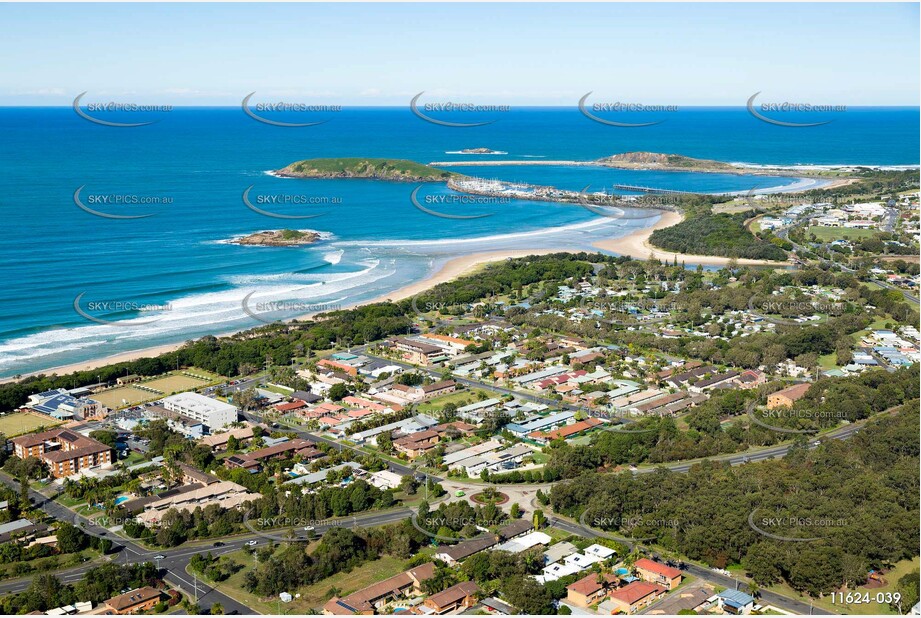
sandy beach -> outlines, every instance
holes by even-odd
[[[585,250],[562,247],[556,248],[483,252],[460,256],[449,260],[438,270],[426,278],[375,298],[352,306],[391,301],[396,302],[413,296],[434,286],[473,272],[480,266],[505,259],[562,252],[578,253]],[[701,256],[669,252],[651,245],[648,240],[654,230],[672,226],[682,221],[682,215],[671,211],[662,211],[661,217],[653,226],[636,231],[623,237],[592,243],[598,249],[643,260],[651,256],[669,263],[675,260],[689,265],[700,264],[714,266],[724,266],[730,262],[730,258],[711,256]],[[181,342],[126,352],[77,363],[55,367],[22,375],[22,377],[41,374],[53,374],[64,375],[73,372],[91,370],[117,363],[157,356],[181,348],[186,342]],[[762,265],[785,266],[788,262],[776,262],[763,260],[737,259],[736,263],[743,265]],[[290,320],[305,320],[315,316],[316,312],[298,316]],[[12,382],[15,378],[0,378],[0,383]],[[234,332],[215,335],[219,337],[231,336]]]
[[[451,259],[440,269],[427,278],[362,304],[366,304],[390,301],[394,302],[411,297],[438,284],[450,281],[456,278],[474,271],[480,266],[487,263],[501,261],[505,259],[564,252],[576,253],[585,251],[578,249],[557,248],[555,249],[514,250],[476,253]]]
[[[177,349],[183,346],[185,342],[167,344],[139,350],[125,352],[96,359],[55,367],[33,372],[21,374],[20,378],[36,375],[65,375],[73,372],[91,370],[118,363],[157,356]],[[18,378],[9,377],[0,379],[0,384],[14,381]]]
[[[683,217],[678,213],[670,211],[664,211],[660,219],[654,226],[642,229],[620,238],[600,241],[592,244],[596,248],[643,260],[653,257],[671,264],[676,258],[679,263],[683,262],[687,265],[698,264],[713,266],[723,266],[728,264],[733,258],[675,253],[655,247],[649,243],[649,238],[655,230],[673,226],[682,221]],[[765,265],[784,266],[789,263],[764,260],[745,259],[739,258],[734,261],[740,265]]]
[[[440,283],[446,282],[472,271],[484,264],[511,258],[562,252],[579,252],[583,250],[560,248],[558,249],[542,249],[486,252],[460,256],[450,260],[440,269],[426,279],[413,283],[381,296],[349,307],[389,301],[394,302],[411,297]],[[113,364],[158,356],[181,348],[186,342],[173,343],[126,352],[77,363],[59,366],[33,372],[21,374],[21,377],[44,374],[49,375],[64,375],[75,372],[91,370]],[[305,320],[315,316],[317,311],[295,317],[285,321]],[[218,337],[226,337],[242,331],[237,331],[214,335]],[[16,377],[0,378],[0,383],[15,381]]]

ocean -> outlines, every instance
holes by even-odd
[[[128,122],[155,118],[154,124],[132,128],[101,126],[79,117],[71,108],[0,108],[0,209],[10,224],[0,227],[0,274],[6,287],[0,304],[0,378],[202,336],[229,332],[315,309],[344,307],[386,294],[429,275],[454,256],[483,251],[561,247],[590,249],[594,240],[619,236],[652,223],[654,218],[604,218],[576,205],[521,201],[462,204],[441,184],[420,187],[416,200],[428,209],[457,216],[489,215],[463,219],[437,217],[416,207],[410,198],[416,184],[355,180],[299,180],[273,177],[266,172],[305,158],[357,156],[402,158],[416,161],[589,160],[625,151],[652,151],[757,165],[918,165],[918,108],[855,108],[834,115],[833,123],[811,128],[780,127],[756,120],[743,108],[691,108],[664,115],[662,124],[638,128],[612,127],[588,120],[575,109],[517,109],[493,115],[486,126],[457,128],[429,124],[406,109],[357,108],[311,115],[328,122],[312,127],[278,127],[257,122],[237,108],[177,108],[167,112],[108,114],[105,119]],[[796,183],[795,170],[786,178],[680,172],[623,171],[592,167],[487,165],[451,168],[464,174],[595,191],[621,184],[704,192],[742,192]],[[262,229],[313,229],[324,234],[320,243],[300,248],[245,247],[227,241]],[[248,187],[250,203],[263,211],[286,216],[317,215],[304,219],[277,218],[251,210],[241,198]],[[481,147],[502,151],[502,155],[462,155],[459,150]],[[272,117],[295,123],[304,117],[293,112]],[[89,212],[143,218],[113,219]]]

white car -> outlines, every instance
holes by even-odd
[[[248,546],[255,546],[257,545],[257,541],[253,540],[250,541],[245,544]]]
[[[303,529],[304,531],[311,532],[315,531],[315,527],[313,526],[305,526]]]

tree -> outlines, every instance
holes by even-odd
[[[377,435],[376,440],[376,444],[379,450],[384,453],[388,453],[392,452],[393,448],[393,441],[391,433],[389,431],[385,431]]]
[[[542,528],[545,521],[545,516],[543,510],[535,510],[533,516],[532,523],[535,530],[539,530]]]
[[[917,569],[902,576],[898,581],[896,587],[896,591],[901,594],[901,598],[898,604],[894,603],[892,605],[893,609],[904,612],[919,602],[919,579],[921,575]]]
[[[504,598],[511,604],[520,610],[522,614],[531,615],[546,615],[554,613],[553,599],[550,593],[546,588],[530,577],[522,574],[513,576],[503,581],[500,587]]]
[[[329,390],[328,395],[331,400],[336,401],[341,401],[345,397],[349,396],[350,392],[347,385],[344,383],[337,383],[332,386]]]
[[[220,602],[215,602],[210,609],[210,615],[223,615],[225,612],[223,607]]]
[[[74,553],[86,548],[88,544],[88,537],[84,532],[70,523],[62,522],[59,527],[56,533],[57,543],[58,549],[63,553]]]

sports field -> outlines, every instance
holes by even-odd
[[[91,395],[91,398],[101,403],[106,407],[113,410],[137,404],[146,401],[158,398],[156,394],[130,386],[123,386]]]
[[[114,410],[161,398],[171,394],[193,390],[225,380],[225,378],[209,372],[195,368],[184,370],[172,371],[165,375],[131,385],[119,387],[94,394],[91,397],[109,408]],[[146,389],[153,389],[154,393]]]
[[[143,386],[160,391],[165,395],[196,389],[208,384],[211,382],[178,373],[174,373],[149,381],[143,382]]]
[[[33,413],[23,412],[4,415],[0,419],[0,432],[7,437],[13,437],[32,432],[42,427],[49,429],[62,423],[48,416]]]

